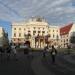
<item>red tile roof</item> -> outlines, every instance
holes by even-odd
[[[71,23],[65,26],[60,28],[60,35],[64,35],[68,34],[73,24],[74,23]]]

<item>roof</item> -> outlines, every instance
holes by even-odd
[[[71,23],[65,26],[60,28],[60,35],[64,35],[68,34],[71,29],[71,28],[73,24],[74,23]]]

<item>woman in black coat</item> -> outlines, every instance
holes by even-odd
[[[57,51],[52,44],[51,56],[52,60],[52,63],[55,63],[55,59],[57,52]]]

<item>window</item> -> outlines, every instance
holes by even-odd
[[[21,37],[21,33],[19,33],[19,37]]]
[[[44,28],[43,29],[44,31]]]
[[[35,30],[35,27],[34,28]]]
[[[65,40],[68,42],[68,39]]]
[[[18,39],[18,41],[21,41],[21,39]]]
[[[25,31],[25,28],[24,29]]]
[[[21,28],[18,29],[21,30]]]
[[[16,28],[13,29],[16,30]]]
[[[14,33],[14,37],[16,37],[16,33]]]
[[[39,27],[38,29],[40,29]]]
[[[15,42],[15,39],[14,40]]]
[[[40,33],[40,31],[37,32]]]
[[[50,33],[49,36],[50,37],[51,37]]]
[[[36,33],[36,31],[33,31],[33,33]]]
[[[54,30],[53,31],[54,33]]]
[[[42,31],[42,33],[45,33],[45,31]]]
[[[28,33],[30,33],[30,30],[28,30]]]
[[[55,37],[54,33],[53,35],[53,39]]]
[[[65,44],[65,40],[64,38],[64,42]]]
[[[32,34],[35,35],[35,33]]]
[[[65,43],[64,46],[65,48]]]
[[[58,41],[59,37],[59,36],[57,35],[56,37]]]

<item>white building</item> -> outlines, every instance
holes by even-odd
[[[17,44],[23,44],[27,41],[31,42],[30,43],[30,46],[33,48],[44,48],[44,46],[49,45],[53,45],[51,44],[57,45],[55,44],[59,43],[60,35],[59,37],[60,33],[59,27],[55,26],[52,26],[48,24],[46,20],[39,17],[35,18],[30,19],[28,22],[13,23],[12,24],[12,43]]]

